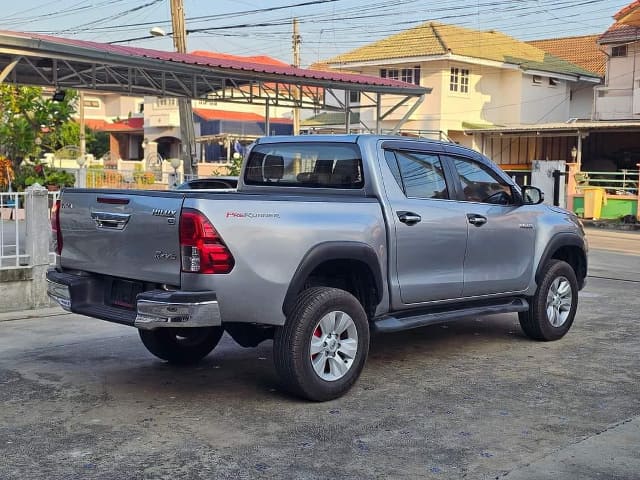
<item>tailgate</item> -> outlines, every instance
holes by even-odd
[[[118,277],[180,286],[179,218],[184,196],[171,192],[136,192],[126,191],[65,190],[61,197],[60,224],[63,242],[63,247],[60,262],[63,268],[93,272]]]

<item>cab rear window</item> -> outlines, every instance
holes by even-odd
[[[244,183],[248,185],[283,186],[321,188],[354,189],[362,188],[364,184],[361,155],[356,145],[352,144],[317,142],[306,142],[302,143],[270,144],[256,145],[250,153],[245,171]]]

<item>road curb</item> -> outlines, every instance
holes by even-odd
[[[47,308],[28,310],[8,312],[0,313],[0,322],[29,319],[66,315],[71,314],[59,307],[50,307],[52,308]]]

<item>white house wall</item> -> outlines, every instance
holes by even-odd
[[[630,43],[628,46],[628,53],[626,57],[611,57],[611,45],[606,45],[609,56],[607,66],[606,85],[611,88],[622,89],[630,89],[634,87],[634,79],[640,77],[640,43]]]
[[[533,75],[524,74],[522,79],[521,102],[522,106],[520,123],[527,123],[531,124],[557,122],[566,122],[570,117],[570,89],[567,81],[561,80],[557,80],[557,85],[551,86],[547,77],[540,77],[541,83],[533,83]]]
[[[640,42],[629,43],[627,57],[611,57],[612,45],[604,45],[609,56],[607,64],[606,85],[596,89],[595,120],[625,120],[640,119]]]
[[[589,82],[578,82],[572,86],[572,99],[570,103],[570,110],[569,114],[570,118],[583,119],[591,119],[593,113],[594,99],[594,84]]]
[[[139,97],[132,97],[109,93],[99,92],[85,92],[85,118],[94,119],[101,119],[107,121],[112,121],[116,119],[125,119],[133,115],[138,115],[143,99]]]

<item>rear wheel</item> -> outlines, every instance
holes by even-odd
[[[569,264],[560,260],[551,260],[546,265],[544,274],[536,292],[531,301],[529,311],[519,313],[519,320],[522,328],[526,335],[533,339],[547,341],[559,339],[567,333],[573,322],[577,308],[578,296],[578,285],[575,273]]]
[[[359,301],[346,291],[327,287],[314,287],[302,292],[285,324],[276,331],[274,342],[274,357],[276,368],[286,389],[299,396],[316,401],[324,401],[338,398],[350,389],[361,373],[368,353],[369,343],[369,329],[367,317]]]
[[[141,340],[150,353],[170,363],[185,365],[196,363],[208,355],[216,347],[222,336],[224,330],[220,327],[196,327],[191,328],[160,328],[152,330],[138,330]]]

